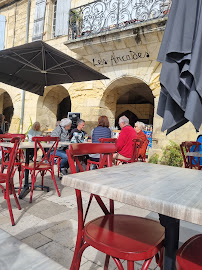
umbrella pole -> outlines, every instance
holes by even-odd
[[[25,92],[26,91],[22,90],[22,100],[21,111],[20,126],[20,132],[22,135],[23,129],[24,113],[24,109],[25,97]],[[29,26],[30,5],[30,0],[28,0],[27,9],[27,16],[26,31],[26,38],[25,43],[28,43]]]

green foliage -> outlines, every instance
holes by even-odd
[[[25,133],[26,137],[29,131],[32,127],[33,123],[31,117],[30,118],[30,125],[28,127],[27,131]]]
[[[166,146],[163,150],[163,154],[160,160],[160,164],[167,165],[171,166],[182,167],[183,163],[183,158],[181,153],[180,146],[176,143],[174,141],[170,141],[169,145]]]
[[[148,163],[158,164],[159,154],[155,153],[149,158]]]

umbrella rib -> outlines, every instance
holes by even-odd
[[[60,65],[55,58],[50,54],[49,54],[48,50],[47,52],[53,59],[58,65],[54,66],[53,68],[57,67],[55,66],[60,66],[64,72],[65,72],[68,77],[69,75],[69,78],[73,81],[74,81],[72,77],[66,72],[64,68],[61,67],[61,63]],[[70,60],[66,61],[63,63],[69,62],[69,61]],[[52,69],[48,69],[47,71],[48,71]]]
[[[42,60],[43,66],[43,70],[44,72],[46,68],[45,61],[45,53],[44,46],[42,46]],[[49,84],[47,82],[47,77],[46,73],[44,73],[45,81],[45,85]]]
[[[72,64],[67,66],[62,67],[63,69],[66,68],[78,65],[76,64]],[[58,69],[54,67],[55,71],[56,70]]]
[[[30,62],[20,55],[14,52],[13,53],[18,56],[26,62],[28,63],[26,64],[21,61],[20,62],[31,67],[32,67],[37,70],[41,71],[42,70],[38,68],[38,67],[31,63]],[[37,57],[40,53],[40,52],[36,55]],[[7,56],[10,57],[12,56]],[[16,61],[14,58],[13,59]]]
[[[48,53],[50,52],[46,52],[55,60],[54,61],[58,64],[46,70],[47,71],[49,71],[55,68],[56,67],[60,66],[62,69],[61,65],[65,63],[70,62],[70,60],[68,60],[62,63],[62,64],[57,62],[54,57],[52,57],[53,56]]]
[[[12,75],[14,75],[21,71],[25,66],[29,66],[26,64],[25,63],[23,67],[22,67],[17,71]],[[33,57],[30,61],[30,62],[34,60],[36,56],[37,57],[40,53],[40,51],[38,54]],[[35,72],[38,72],[38,68],[37,71]],[[32,64],[31,62],[30,64]],[[34,69],[34,66],[33,67]],[[28,70],[27,69],[27,71],[28,71]]]

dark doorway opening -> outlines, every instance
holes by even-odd
[[[61,121],[60,120],[67,117],[69,111],[70,113],[71,111],[71,101],[70,96],[69,96],[65,98],[58,104],[57,113],[57,121]]]

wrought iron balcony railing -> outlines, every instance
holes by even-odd
[[[69,23],[69,39],[76,39],[81,37],[85,37],[116,29],[127,27],[129,25],[135,24],[157,18],[161,18],[165,16],[169,13],[170,6],[171,4],[171,0],[98,0],[82,6],[70,10]]]

